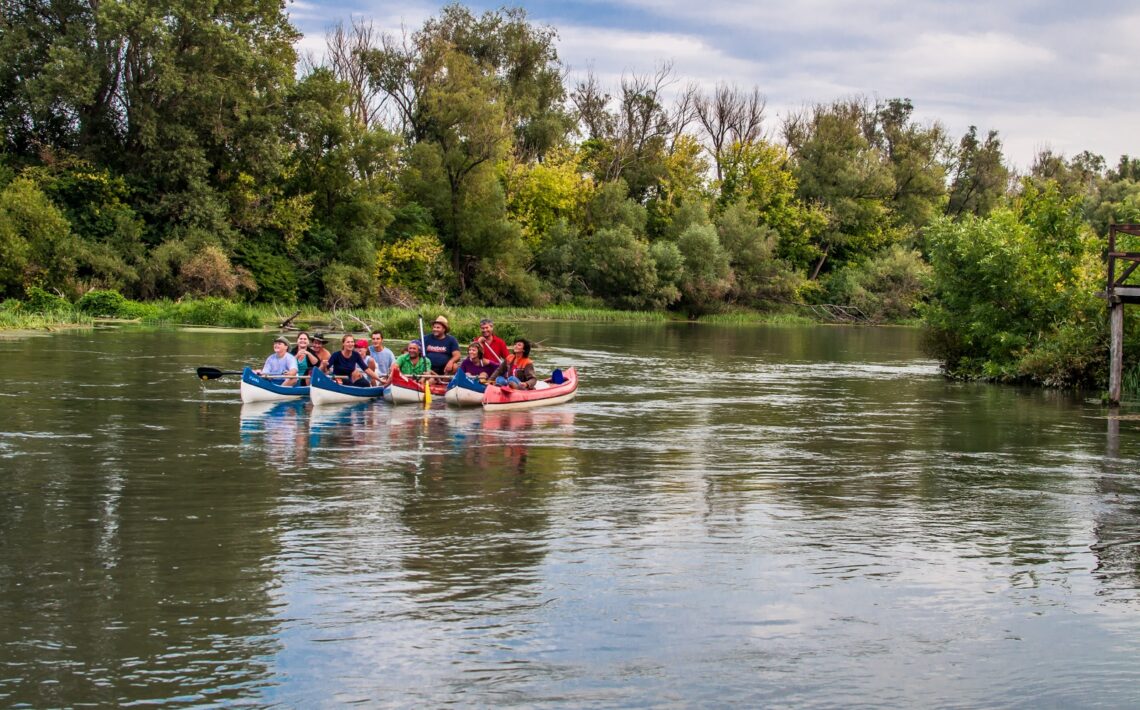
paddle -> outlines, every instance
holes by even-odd
[[[199,367],[196,372],[199,378],[203,380],[208,380],[217,379],[223,376],[230,375],[242,375],[244,371],[221,370],[217,368],[207,367]],[[288,379],[293,378],[301,380],[309,380],[310,376],[270,375],[263,374],[259,376],[263,379]]]
[[[198,367],[196,372],[198,377],[203,380],[207,380],[216,379],[226,375],[241,375],[243,371],[238,371],[222,370],[217,368],[207,367]]]
[[[431,399],[430,387],[428,382],[425,379],[422,383],[422,385],[424,396],[424,405],[425,409],[430,407]],[[422,320],[422,316],[419,319],[419,325],[421,350],[426,349],[426,342],[424,335]],[[425,352],[421,352],[421,357],[427,356]]]

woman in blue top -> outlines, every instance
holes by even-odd
[[[296,359],[297,363],[298,376],[302,384],[308,384],[309,374],[311,369],[319,367],[321,361],[319,356],[309,349],[310,343],[310,337],[307,332],[302,331],[297,334],[296,345],[291,351]]]
[[[355,338],[350,334],[345,334],[342,338],[342,350],[331,354],[327,362],[322,365],[322,369],[339,383],[362,387],[368,387],[372,385],[365,371],[369,369],[366,361],[355,349]]]

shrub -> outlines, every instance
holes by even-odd
[[[72,308],[72,304],[65,298],[56,294],[51,293],[39,287],[34,286],[27,289],[27,294],[24,302],[25,310],[30,312],[43,313],[54,311],[68,310]]]
[[[80,298],[75,305],[78,310],[89,315],[100,317],[125,317],[129,307],[129,302],[122,294],[112,290],[92,290]]]
[[[325,294],[324,299],[325,305],[331,308],[340,308],[361,306],[374,299],[376,295],[373,291],[373,278],[361,268],[338,262],[334,262],[323,269],[322,280]]]
[[[217,297],[171,303],[169,306],[161,307],[153,317],[159,320],[190,325],[208,325],[246,328],[261,327],[261,319],[256,310],[244,304],[236,303]]]
[[[194,253],[182,264],[178,276],[183,292],[196,296],[216,296],[233,297],[241,293],[254,293],[258,288],[249,272],[241,267],[235,267],[219,246],[207,245]]]
[[[832,303],[856,307],[872,321],[895,321],[915,317],[918,307],[929,291],[932,271],[919,252],[895,245],[862,262],[848,265],[829,277],[825,285],[828,300]]]

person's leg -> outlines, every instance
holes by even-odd
[[[508,386],[508,381],[504,376],[500,376],[495,379],[495,385],[500,387],[504,387]]]

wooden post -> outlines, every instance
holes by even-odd
[[[1119,407],[1122,391],[1123,341],[1124,305],[1118,298],[1110,299],[1110,357],[1109,390],[1108,397],[1110,406]]]

